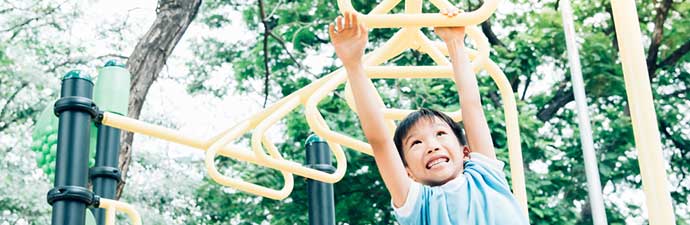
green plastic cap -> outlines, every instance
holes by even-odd
[[[93,83],[92,77],[88,74],[87,73],[80,70],[71,70],[63,76],[62,80],[73,79],[83,79]]]
[[[124,68],[126,67],[125,64],[113,59],[114,60],[110,60],[105,63],[104,67],[119,67]]]
[[[98,105],[100,110],[106,111],[123,115],[127,114],[130,86],[130,73],[122,66],[109,66],[106,63],[106,67],[101,68],[99,71],[98,79],[95,86],[94,93],[94,101]]]
[[[315,142],[326,142],[326,140],[320,137],[315,134],[311,134],[307,139],[305,145],[305,146],[309,145]]]

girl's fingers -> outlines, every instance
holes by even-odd
[[[329,34],[331,37],[332,39],[335,35],[335,25],[332,23],[330,23],[328,27],[328,30]]]
[[[343,18],[342,16],[338,16],[336,19],[336,31],[339,32],[343,30]]]
[[[346,12],[345,15],[347,19],[344,21],[347,21],[345,28],[345,29],[349,29],[355,26],[353,25],[352,20],[352,13],[350,12]]]
[[[351,13],[352,19],[352,28],[358,28],[359,26],[359,19],[357,14],[353,13]]]

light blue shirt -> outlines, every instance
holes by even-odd
[[[517,225],[528,224],[528,220],[512,193],[502,170],[504,163],[500,161],[487,158],[479,153],[470,153],[470,159],[465,164],[464,172],[454,179],[440,186],[432,187],[412,182],[404,205],[400,208],[393,207],[398,221],[401,225],[500,225],[506,224]]]

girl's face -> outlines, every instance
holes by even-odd
[[[402,141],[404,156],[407,163],[406,167],[408,175],[417,182],[432,186],[442,185],[458,176],[463,171],[463,160],[466,154],[469,154],[469,149],[460,145],[460,143],[448,124],[439,119],[434,117],[433,119],[422,119],[412,126],[409,133]]]

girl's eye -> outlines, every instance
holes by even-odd
[[[437,136],[439,136],[447,134],[445,131],[438,131],[437,134]]]
[[[416,146],[414,145],[419,144],[422,142],[418,140],[416,140],[412,142],[410,146],[411,147]]]

